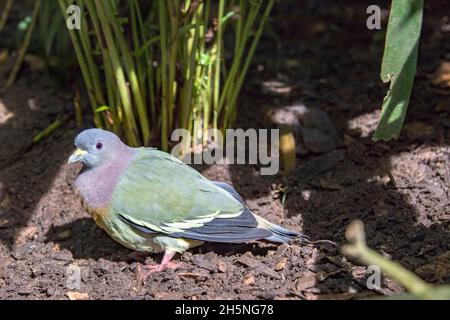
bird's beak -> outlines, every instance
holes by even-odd
[[[76,149],[73,153],[68,160],[68,164],[70,164],[83,161],[84,159],[85,154],[87,154],[87,152],[83,150],[79,149]]]

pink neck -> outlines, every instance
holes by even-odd
[[[120,176],[128,166],[133,157],[133,153],[129,152],[126,156],[119,160],[115,161],[110,164],[105,165],[95,168],[83,169],[78,176],[75,182],[75,186],[84,201],[90,208],[94,209],[105,208],[110,204],[114,189]]]

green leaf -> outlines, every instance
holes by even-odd
[[[230,18],[235,15],[235,12],[232,11],[228,13],[224,16],[222,18],[220,22],[222,25]]]
[[[61,123],[61,120],[58,119],[53,122],[47,127],[39,133],[33,137],[33,143],[36,143],[40,141],[48,136],[55,130],[60,127]]]
[[[405,117],[413,85],[416,70],[418,51],[418,47],[422,22],[423,8],[423,0],[393,0],[392,3],[387,32],[384,54],[382,63],[381,78],[384,82],[390,82],[390,88],[383,101],[381,117],[380,121],[373,137],[374,141],[382,140],[386,141],[399,136]]]
[[[203,53],[200,53],[199,65],[206,66],[210,64],[212,60],[211,61],[211,56],[207,54]]]
[[[189,25],[185,25],[180,28],[177,32],[180,34],[178,35],[183,35],[192,29],[194,29],[196,27],[195,24],[187,24]]]
[[[32,19],[32,17],[30,16],[26,16],[24,19],[19,22],[18,26],[17,26],[20,31],[26,31],[31,23]]]
[[[160,41],[160,36],[155,36],[146,41],[141,47],[141,48],[133,53],[134,56],[138,58],[141,57],[141,56],[147,48],[148,47],[153,44],[159,41]]]
[[[103,105],[98,107],[95,109],[95,113],[96,111],[97,113],[106,111],[110,109],[109,106]]]

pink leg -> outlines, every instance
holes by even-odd
[[[143,268],[148,270],[143,275],[142,280],[145,281],[151,274],[163,271],[167,268],[172,269],[176,269],[177,265],[173,262],[171,262],[171,260],[176,253],[176,252],[168,250],[167,249],[164,253],[163,258],[160,264],[156,265],[144,265]],[[140,269],[139,272],[140,274]]]

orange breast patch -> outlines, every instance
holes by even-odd
[[[105,229],[105,224],[104,220],[108,213],[108,208],[93,208],[88,205],[82,200],[82,202],[81,200],[82,205],[93,218],[96,223],[100,228]]]

